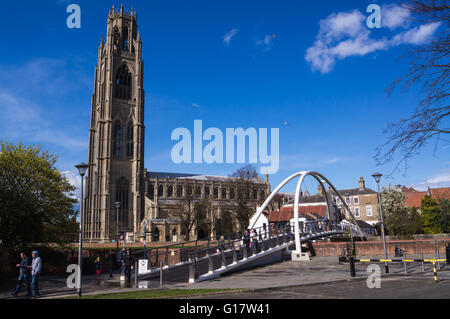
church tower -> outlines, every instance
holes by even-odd
[[[142,43],[137,28],[137,12],[124,12],[123,4],[119,12],[113,8],[108,15],[106,43],[102,38],[98,51],[98,60],[95,70],[95,86],[91,104],[91,120],[89,134],[89,169],[87,177],[83,237],[87,242],[109,242],[117,237],[116,230],[118,216],[118,231],[130,234],[139,233],[139,225],[144,215],[145,206],[144,179],[144,101],[143,78]],[[121,202],[117,215],[116,202]],[[138,239],[135,234],[134,240]]]

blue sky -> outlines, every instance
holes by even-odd
[[[374,149],[387,138],[382,132],[389,122],[395,122],[409,115],[419,99],[417,87],[406,91],[398,90],[389,98],[384,91],[394,79],[405,73],[408,67],[408,59],[399,59],[407,46],[423,43],[440,30],[438,25],[421,25],[410,22],[405,14],[390,7],[390,2],[376,1],[159,1],[123,1],[125,9],[136,8],[143,45],[145,104],[145,167],[151,171],[181,172],[229,175],[243,164],[174,164],[169,154],[175,142],[170,139],[173,130],[181,126],[193,131],[194,120],[202,120],[204,129],[215,126],[225,132],[225,128],[280,128],[280,170],[269,177],[273,187],[290,174],[299,170],[314,169],[324,174],[339,188],[357,187],[359,177],[364,176],[368,187],[375,188],[371,175],[375,170],[386,174],[392,171],[393,165],[377,167],[373,159]],[[79,1],[50,0],[38,2],[33,1],[9,2],[2,3],[3,18],[0,23],[3,33],[0,54],[0,140],[38,144],[60,157],[57,166],[76,184],[80,183],[73,165],[81,161],[87,162],[91,99],[98,45],[102,36],[106,37],[106,18],[113,2],[118,9],[120,1]],[[410,161],[408,172],[396,172],[393,179],[382,182],[422,187],[450,186],[450,146],[444,143],[431,143]],[[365,22],[367,5],[377,2],[381,7],[381,29],[367,29]],[[81,6],[81,29],[68,29],[66,8],[71,2]],[[285,190],[293,192],[295,184]]]

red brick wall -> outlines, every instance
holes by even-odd
[[[395,252],[395,248],[398,243],[399,248],[405,250],[407,255],[424,253],[425,254],[435,254],[437,249],[439,249],[440,257],[445,258],[445,242],[450,242],[450,238],[445,239],[427,240],[394,240],[386,242],[387,254],[394,257]],[[341,254],[343,248],[348,246],[346,242],[318,242],[313,244],[317,256],[337,256]],[[372,241],[370,242],[355,242],[357,256],[358,255],[364,256],[377,255],[383,255],[384,253],[382,241]]]

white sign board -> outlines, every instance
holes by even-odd
[[[138,272],[139,274],[144,273],[148,271],[148,260],[142,259],[140,259],[138,263]]]
[[[147,289],[148,287],[148,281],[139,281],[138,284],[138,288],[143,288]]]

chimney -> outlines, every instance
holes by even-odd
[[[361,191],[365,190],[365,182],[363,177],[360,177],[359,182],[359,190]]]
[[[319,196],[323,196],[323,194],[324,196],[322,187],[319,183],[318,188],[318,194]]]

